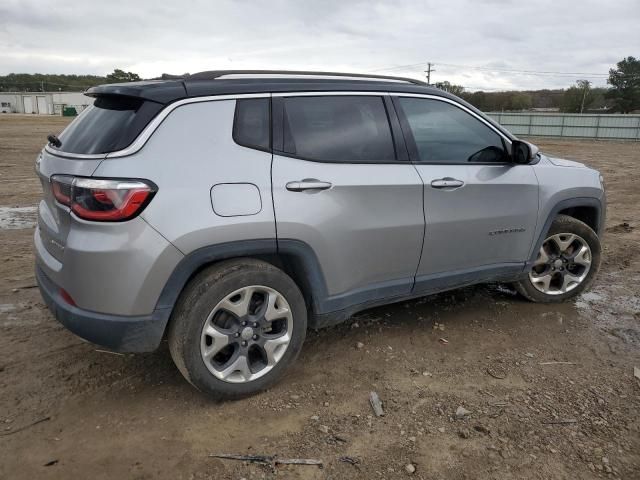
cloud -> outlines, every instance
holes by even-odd
[[[180,73],[214,69],[271,68],[338,70],[395,74],[424,78],[425,62],[435,63],[434,81],[446,80],[474,88],[549,88],[569,85],[582,76],[533,75],[511,72],[496,72],[471,67],[490,67],[495,69],[606,74],[613,64],[627,55],[640,56],[640,36],[636,33],[640,15],[640,3],[636,0],[619,0],[610,5],[594,0],[571,1],[531,0],[527,2],[496,0],[481,2],[471,0],[427,1],[407,0],[385,1],[364,1],[328,0],[321,2],[297,0],[273,0],[269,2],[249,0],[183,0],[179,2],[105,0],[58,0],[54,2],[31,0],[4,0],[0,8],[0,73],[21,72],[106,74],[116,68],[134,71],[145,77],[153,77],[165,72]],[[603,75],[590,78],[597,85],[605,84]]]

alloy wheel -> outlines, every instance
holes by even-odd
[[[256,285],[244,287],[231,293],[218,303],[209,315],[203,327],[201,337],[201,356],[208,370],[218,379],[232,383],[250,382],[265,375],[281,360],[291,341],[293,322],[291,308],[283,295],[270,287]]]
[[[558,295],[566,293],[576,288],[585,280],[590,270],[592,262],[592,255],[590,247],[584,239],[578,235],[570,233],[560,233],[551,236],[546,239],[541,247],[536,260],[529,275],[532,285],[539,291],[548,295]]]

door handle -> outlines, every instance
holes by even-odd
[[[453,178],[449,177],[445,177],[445,178],[433,180],[431,183],[431,187],[441,189],[454,189],[462,187],[465,183],[463,181]]]
[[[315,179],[305,179],[300,181],[291,181],[286,184],[286,189],[290,191],[297,192],[308,190],[325,190],[331,188],[332,184],[329,182],[320,181]]]

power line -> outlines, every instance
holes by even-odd
[[[401,69],[423,67],[423,66],[428,64],[430,62],[420,62],[420,63],[401,65],[400,65],[389,67],[373,69],[370,69],[371,72],[388,71]]]
[[[577,72],[540,71],[530,70],[497,68],[491,67],[474,66],[440,63],[441,65],[460,68],[481,70],[485,71],[509,73],[539,75],[557,75],[562,76],[566,75],[573,76],[578,75],[600,77],[609,77],[608,73],[599,73]]]
[[[557,89],[549,89],[545,88],[541,89],[515,89],[511,87],[482,87],[461,85],[460,86],[467,90],[473,90],[486,92],[505,93],[526,93],[546,91],[545,95],[564,95],[566,89],[560,89],[560,91],[554,91]]]
[[[581,76],[597,78],[606,78],[610,75],[607,73],[583,72],[570,72],[548,71],[525,70],[521,69],[512,69],[489,67],[464,65],[436,62],[440,65],[447,67],[461,68],[492,72],[509,73],[527,75],[554,76],[562,77],[565,76]],[[432,62],[419,62],[419,63],[399,65],[371,70],[374,72],[389,71],[422,67],[423,66],[428,65]]]

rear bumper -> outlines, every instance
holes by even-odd
[[[85,340],[117,352],[148,352],[157,349],[162,339],[167,322],[170,309],[155,310],[152,314],[139,316],[127,316],[111,315],[88,311],[69,304],[62,298],[59,287],[46,275],[40,266],[36,265],[36,279],[42,296],[45,302],[58,321],[69,330]]]

